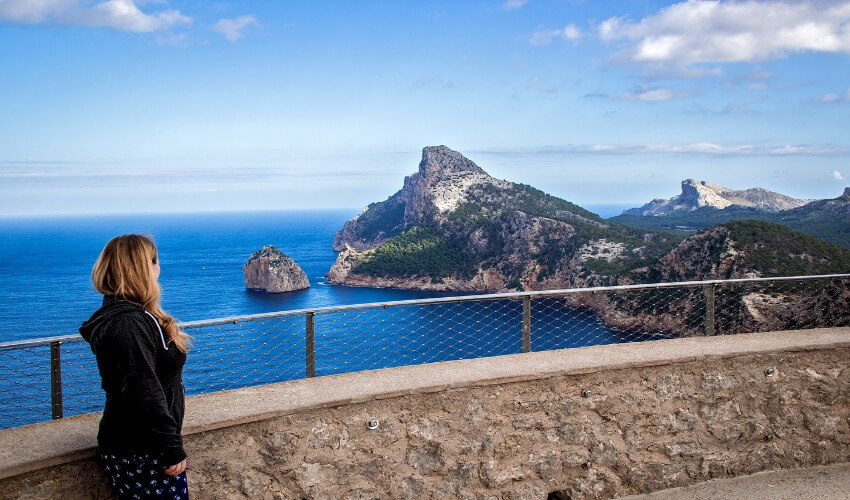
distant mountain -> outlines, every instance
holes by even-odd
[[[406,177],[402,189],[384,201],[370,204],[359,215],[348,221],[335,237],[334,249],[340,253],[328,276],[330,282],[355,285],[444,290],[494,291],[524,289],[547,289],[607,283],[610,276],[657,261],[684,237],[674,233],[637,229],[609,222],[578,206],[529,186],[496,179],[461,154],[444,146],[424,148],[418,172]]]
[[[625,213],[608,220],[640,228],[690,232],[708,228],[732,220],[754,219],[777,223],[841,246],[850,247],[850,188],[847,188],[841,196],[831,199],[811,201],[796,208],[774,212],[770,212],[754,207],[732,206],[721,209],[706,206],[690,211],[678,211],[662,215],[644,216]]]
[[[728,207],[749,207],[770,212],[775,212],[799,207],[807,204],[811,200],[800,200],[760,188],[754,188],[743,190],[733,190],[703,181],[698,182],[692,179],[687,179],[681,182],[681,194],[669,199],[655,199],[639,208],[630,209],[622,212],[626,215],[653,216],[669,215],[674,213],[692,211],[707,207],[717,209],[724,209]]]
[[[850,221],[850,187],[844,189],[844,192],[839,197],[832,199],[817,200],[801,207],[776,213],[775,221],[792,221],[796,224],[819,225],[827,225],[846,222]]]

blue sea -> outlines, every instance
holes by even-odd
[[[155,215],[0,219],[0,341],[75,334],[80,323],[100,306],[101,296],[94,291],[90,279],[91,269],[103,246],[114,236],[129,233],[144,233],[154,236],[159,251],[163,308],[181,321],[188,321],[302,308],[431,297],[439,294],[400,290],[359,288],[325,284],[325,275],[335,261],[332,245],[334,234],[356,211],[300,211],[241,213]],[[298,262],[313,285],[307,290],[278,294],[250,291],[245,288],[242,267],[252,253],[270,243]]]
[[[78,326],[100,306],[101,296],[94,291],[90,279],[91,268],[104,244],[116,234],[143,233],[154,236],[159,250],[163,308],[182,322],[299,309],[461,295],[455,292],[429,292],[327,285],[324,276],[337,258],[332,248],[334,234],[357,211],[328,210],[242,213],[43,217],[0,219],[0,342],[76,334]],[[318,376],[349,371],[521,352],[521,303],[517,301],[486,301],[482,302],[384,308],[315,315],[316,372]],[[305,377],[305,317],[300,315],[189,331],[196,339],[184,375],[188,394]],[[50,419],[50,379],[49,348],[43,347],[0,351],[0,428]],[[638,340],[645,338],[605,328],[591,312],[552,303],[533,319],[532,345],[535,350]],[[313,286],[306,290],[277,294],[246,290],[241,267],[253,252],[271,243],[302,266]],[[71,343],[62,346],[63,406],[67,415],[97,410],[102,403],[94,360],[86,343]]]

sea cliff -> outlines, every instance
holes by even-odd
[[[365,286],[488,292],[561,288],[609,283],[612,272],[627,270],[658,259],[683,238],[674,234],[636,229],[609,223],[581,207],[528,186],[494,178],[469,159],[445,146],[424,148],[417,172],[405,178],[403,187],[385,201],[371,204],[344,225],[335,238],[334,248],[340,253],[328,276],[329,282]]]

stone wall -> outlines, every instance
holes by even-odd
[[[375,371],[265,386],[254,390],[318,397],[305,408],[290,400],[286,409],[214,424],[199,425],[186,437],[191,492],[198,498],[402,498],[545,499],[550,492],[564,492],[563,498],[606,498],[691,484],[709,479],[743,475],[763,470],[850,461],[850,331],[842,329],[807,332],[785,332],[720,338],[686,339],[527,354]],[[0,498],[109,497],[94,460],[86,457],[0,480]],[[324,401],[315,391],[343,391],[349,396]],[[229,396],[221,392],[208,408],[219,407]],[[204,408],[204,400],[195,398],[188,407]],[[376,429],[366,428],[370,418],[378,420]]]

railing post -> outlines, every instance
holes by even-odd
[[[315,377],[315,337],[314,339],[315,331],[314,320],[315,312],[306,312],[306,340],[305,351],[306,377],[309,378]]]
[[[705,334],[707,336],[711,336],[715,335],[715,285],[713,284],[703,285],[703,290],[706,302],[706,309],[704,322]]]
[[[531,352],[531,297],[526,295],[523,299],[523,311],[522,334],[522,353]]]
[[[50,342],[51,378],[51,407],[52,419],[59,419],[63,418],[63,407],[61,365],[61,361],[60,348],[61,342],[57,341]]]

